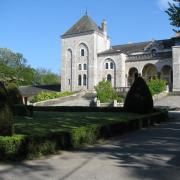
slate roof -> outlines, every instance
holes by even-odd
[[[145,41],[147,42],[132,43],[121,45],[112,46],[112,48],[108,50],[102,52],[97,55],[103,55],[115,53],[124,53],[128,55],[129,54],[139,52],[144,52],[146,48],[147,47],[152,43],[153,43],[153,41]],[[164,49],[167,49],[172,47],[173,45],[173,41],[171,39],[167,39],[165,40],[160,40],[154,41],[154,42],[159,43],[162,45],[163,45]]]
[[[58,85],[47,85],[31,86],[23,86],[19,87],[20,92],[22,96],[32,96],[36,95],[41,92],[53,92],[51,91],[59,92],[60,90],[60,84],[56,84]]]
[[[82,33],[94,31],[101,33],[102,33],[102,32],[101,28],[97,26],[97,24],[93,21],[91,17],[87,15],[84,15],[81,19],[70,28],[67,32],[62,35],[62,37],[66,36],[71,35]]]

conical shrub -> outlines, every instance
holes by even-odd
[[[153,101],[151,93],[146,83],[143,79],[142,77],[138,77],[134,82],[129,91],[126,97],[124,105],[124,108],[126,112],[141,113],[147,113],[152,111],[153,107]]]

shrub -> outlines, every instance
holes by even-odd
[[[117,92],[112,88],[111,82],[103,80],[104,81],[99,82],[99,84],[95,87],[97,94],[97,98],[103,103],[108,102],[112,102],[113,100],[117,100],[118,102],[122,102],[122,97],[118,96]]]
[[[23,104],[22,97],[18,88],[16,85],[16,84],[13,83],[9,83],[6,87],[9,100],[11,106],[13,106],[15,104]]]
[[[31,101],[32,103],[42,101],[56,98],[68,96],[74,94],[73,92],[42,92],[38,94],[39,95],[34,96],[32,100]]]
[[[8,103],[9,100],[8,99],[7,92],[3,84],[1,82],[0,85],[0,134],[1,136],[5,136],[9,135],[9,136],[13,134],[13,118],[11,110]]]
[[[125,111],[129,112],[140,113],[144,113],[151,112],[153,108],[153,101],[151,93],[146,83],[143,79],[144,78],[138,77],[134,82],[129,91],[127,95],[125,100],[124,107]]]
[[[33,106],[29,105],[19,104],[15,105],[14,105],[12,109],[13,109],[13,115],[18,116],[33,116]]]
[[[0,136],[0,159],[3,160],[1,159],[7,160],[7,159],[11,160],[9,159],[14,159],[18,158],[19,155],[24,156],[24,152],[23,154],[22,152],[24,148],[23,145],[25,141],[24,136],[22,135],[18,135],[14,136],[4,136],[6,137]]]
[[[152,79],[148,82],[148,86],[150,90],[152,95],[160,93],[166,90],[166,81],[161,79],[159,79],[155,78],[157,79]]]

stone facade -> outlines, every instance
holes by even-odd
[[[111,81],[113,87],[128,87],[133,83],[135,76],[140,75],[147,79],[158,77],[167,80],[167,83],[176,90],[180,90],[180,46],[176,46],[179,41],[179,37],[175,37],[170,39],[160,40],[154,40],[146,42],[136,43],[114,46],[111,47],[110,40],[107,34],[107,23],[104,19],[100,28],[89,16],[85,15],[71,28],[62,36],[62,51],[61,88],[62,91],[81,91],[79,90],[93,91],[95,86],[104,79]]]

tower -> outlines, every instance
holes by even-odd
[[[65,33],[61,36],[62,40],[62,54],[61,58],[62,62],[61,75],[61,91],[76,91],[85,90],[92,91],[97,83],[97,79],[98,74],[97,69],[97,54],[102,51],[104,51],[110,48],[110,42],[107,36],[106,24],[103,20],[102,27],[98,27],[96,23],[86,14],[76,23]]]

